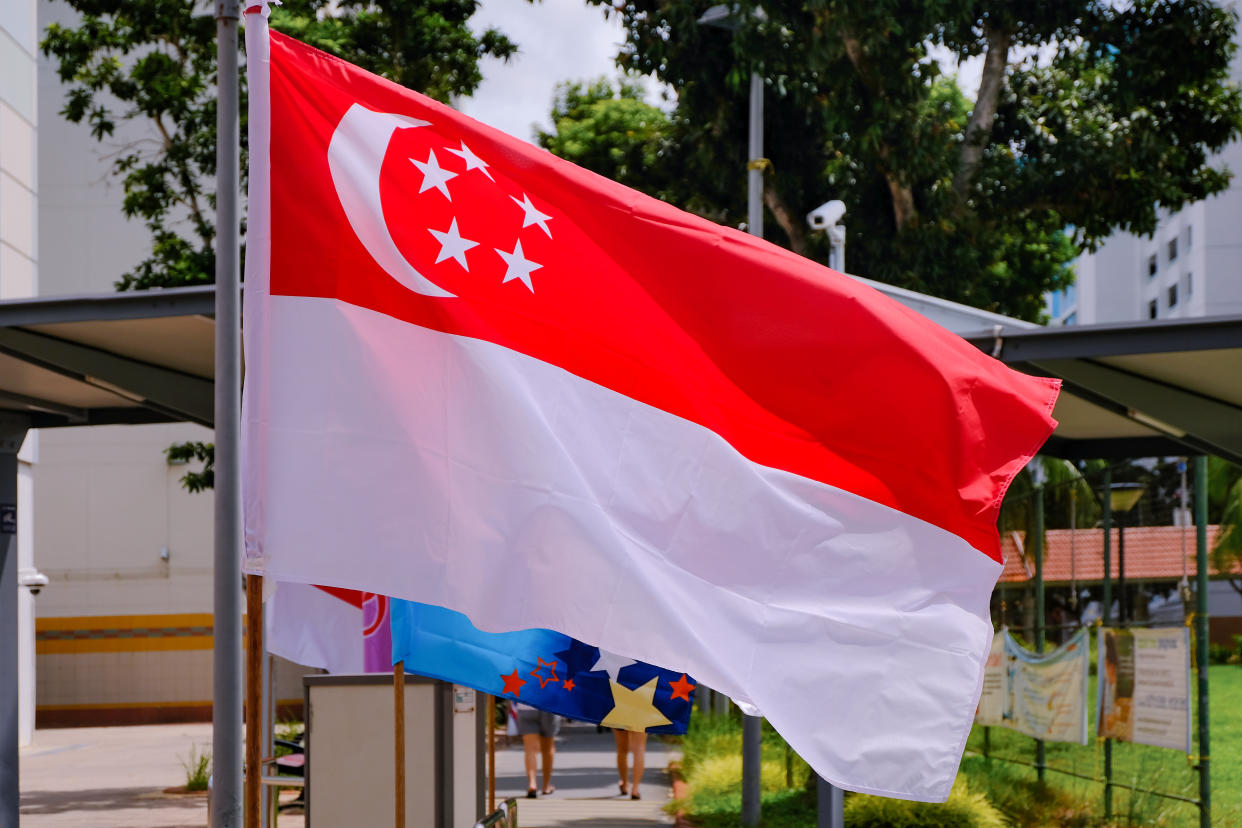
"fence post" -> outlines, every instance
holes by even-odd
[[[1111,621],[1111,534],[1112,522],[1110,493],[1112,480],[1111,468],[1105,468],[1102,483],[1102,523],[1104,532],[1103,545],[1103,580],[1101,624],[1107,626]],[[1104,817],[1106,823],[1112,819],[1112,741],[1105,737],[1103,746],[1104,756]]]
[[[1044,489],[1042,485],[1034,489],[1034,517],[1032,531],[1033,537],[1028,539],[1027,546],[1032,550],[1035,562],[1035,652],[1042,654],[1045,646],[1045,594],[1043,574],[1043,556],[1045,515],[1044,514]],[[1036,769],[1038,781],[1044,781],[1046,764],[1045,745],[1044,740],[1036,740]]]
[[[1207,458],[1201,455],[1195,457],[1194,482],[1195,487],[1194,500],[1196,531],[1196,659],[1198,676],[1199,754],[1198,766],[1199,776],[1200,828],[1210,828],[1211,822],[1209,686],[1209,635],[1207,532]]]

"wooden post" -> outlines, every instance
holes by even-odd
[[[396,828],[406,828],[405,806],[405,783],[406,779],[405,754],[405,679],[404,661],[399,661],[393,665],[394,689],[394,789],[395,823]]]
[[[496,701],[495,697],[489,694],[487,714],[488,720],[487,730],[488,748],[488,815],[496,811],[495,792],[495,723]]]
[[[260,828],[261,801],[260,764],[261,751],[263,632],[262,576],[247,574],[246,579],[246,650],[244,824],[248,828]]]

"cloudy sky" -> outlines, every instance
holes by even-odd
[[[497,27],[519,45],[520,53],[507,63],[490,59],[483,62],[484,83],[473,98],[461,102],[461,108],[468,114],[523,139],[530,140],[534,122],[547,129],[554,86],[560,81],[591,79],[601,76],[614,77],[618,74],[613,59],[623,38],[620,26],[616,19],[606,22],[601,7],[588,7],[585,0],[543,0],[533,4],[523,0],[483,0],[481,9],[471,22],[476,30]]]

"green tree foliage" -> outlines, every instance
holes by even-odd
[[[1215,457],[1210,457],[1208,471],[1209,507],[1209,521],[1216,518],[1220,528],[1216,543],[1210,551],[1212,568],[1218,573],[1234,573],[1227,581],[1242,596],[1242,558],[1242,468]]]
[[[110,139],[125,121],[137,124],[112,160],[112,173],[123,181],[125,216],[144,222],[152,236],[151,254],[115,283],[122,290],[210,283],[214,278],[214,185],[216,110],[216,27],[213,3],[193,0],[64,0],[80,17],[76,26],[50,25],[41,44],[67,90],[62,115],[71,122],[87,124],[96,140]],[[467,24],[479,5],[475,0],[291,0],[272,14],[271,25],[377,73],[443,101],[473,92],[482,80],[477,62],[486,55],[508,59],[517,47],[496,29],[475,35]]]
[[[667,168],[664,159],[668,151],[669,119],[660,109],[645,102],[642,86],[624,80],[615,87],[605,78],[589,83],[568,82],[557,85],[552,112],[553,132],[538,131],[536,138],[539,144],[557,155],[626,185],[663,195],[670,182],[656,180]]]
[[[1152,233],[1159,208],[1175,209],[1224,189],[1229,174],[1211,164],[1210,154],[1238,135],[1242,120],[1239,92],[1227,82],[1236,15],[1210,0],[1139,0],[1133,3],[1075,0],[1016,5],[995,0],[945,0],[916,4],[869,0],[745,0],[737,8],[738,30],[728,31],[697,24],[709,0],[635,0],[622,4],[589,0],[620,16],[627,37],[618,60],[626,70],[654,74],[678,93],[668,132],[671,148],[659,156],[642,188],[723,223],[737,224],[745,214],[747,79],[753,70],[766,78],[765,127],[768,169],[764,198],[776,241],[806,255],[825,256],[825,242],[806,231],[803,215],[830,197],[847,202],[849,269],[890,283],[1024,318],[1038,318],[1044,292],[1070,283],[1072,258],[1116,230]],[[982,80],[975,101],[968,101],[930,55],[938,47],[960,59],[983,58]]]

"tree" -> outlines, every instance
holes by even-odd
[[[1221,574],[1230,574],[1226,581],[1242,596],[1242,519],[1242,468],[1215,457],[1208,457],[1209,521],[1213,515],[1218,515],[1219,532],[1216,543],[1210,551],[1212,569]]]
[[[73,123],[85,123],[100,142],[114,135],[122,122],[137,123],[142,137],[125,142],[112,160],[112,173],[123,181],[125,216],[142,221],[152,233],[151,253],[115,284],[121,290],[209,283],[214,279],[214,186],[216,110],[216,26],[211,3],[188,0],[65,0],[81,17],[77,26],[50,25],[40,48],[53,60],[67,92],[62,115]],[[291,0],[272,14],[271,25],[377,73],[443,101],[472,92],[482,80],[477,61],[484,56],[511,57],[517,47],[495,28],[474,35],[467,23],[478,7],[478,0]],[[245,173],[243,104],[243,178]]]
[[[773,239],[803,254],[824,256],[824,241],[807,235],[801,216],[831,196],[846,201],[850,270],[901,286],[1033,320],[1041,314],[1043,293],[1070,283],[1072,259],[1117,229],[1149,234],[1156,226],[1158,208],[1175,209],[1224,189],[1229,175],[1209,158],[1242,130],[1242,102],[1227,77],[1236,15],[1208,0],[1141,0],[1127,4],[1090,0],[1065,0],[1017,6],[997,0],[941,0],[919,4],[847,0],[768,0],[737,5],[740,28],[733,33],[696,24],[708,0],[636,0],[622,4],[590,0],[619,15],[627,33],[618,61],[625,69],[654,75],[677,91],[671,148],[684,186],[670,191],[662,173],[642,187],[714,219],[735,225],[744,215],[746,79],[753,70],[766,78],[767,169],[764,201],[775,226]],[[982,57],[982,79],[976,100],[969,102],[929,55],[936,46],[962,59]]]
[[[642,86],[622,80],[615,89],[609,81],[602,78],[590,83],[567,82],[557,85],[552,112],[553,132],[539,131],[536,136],[538,144],[559,156],[631,187],[644,188],[661,195],[670,183],[665,164],[669,147],[669,124],[667,116],[658,108],[644,102]]]

